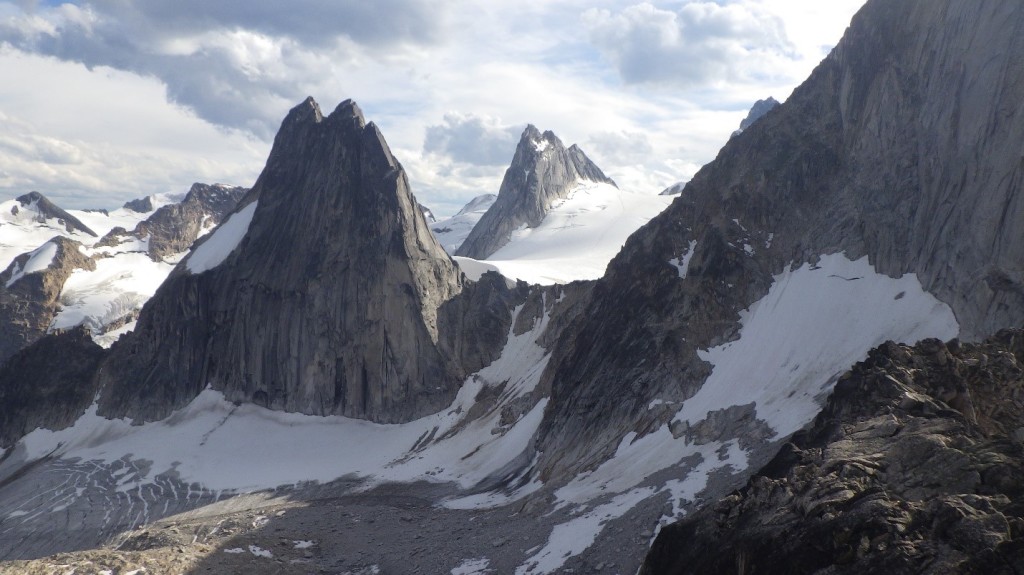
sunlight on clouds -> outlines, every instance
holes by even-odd
[[[477,194],[496,193],[521,131],[527,122],[556,133],[566,144],[579,143],[607,174],[631,190],[654,192],[693,175],[694,167],[712,159],[754,102],[769,95],[783,101],[835,43],[862,0],[686,0],[671,2],[576,0],[524,4],[513,1],[433,3],[426,0],[388,0],[380,4],[346,0],[307,0],[286,4],[181,0],[154,0],[146,3],[0,4],[0,58],[4,77],[18,79],[0,87],[0,112],[23,122],[0,139],[3,168],[0,192],[38,188],[46,193],[97,194],[103,199],[78,198],[78,205],[107,205],[110,200],[179,189],[197,179],[251,185],[285,112],[310,94],[328,110],[345,98],[357,99],[369,119],[379,125],[405,168],[420,200],[440,214],[452,213]]]
[[[16,196],[32,190],[40,190],[66,207],[117,207],[126,200],[158,192],[183,191],[194,181],[222,182],[251,186],[270,147],[240,133],[214,127],[166,100],[163,87],[158,81],[100,67],[90,71],[83,66],[26,54],[7,48],[0,50],[0,69],[20,79],[18,85],[0,84],[0,163],[4,167],[0,182],[1,196]]]

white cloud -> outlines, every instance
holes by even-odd
[[[642,163],[650,159],[654,149],[645,133],[627,131],[623,130],[618,132],[599,132],[590,135],[585,151],[599,164],[627,164]]]
[[[592,9],[583,14],[592,41],[611,59],[626,82],[666,82],[676,84],[704,84],[720,82],[754,82],[775,74],[780,61],[796,57],[781,19],[754,4],[721,4],[697,1],[686,3],[677,10],[661,9],[647,3],[635,4],[615,13],[608,10]]]
[[[114,208],[129,199],[163,191],[185,191],[193,181],[222,182],[251,186],[270,147],[238,132],[216,127],[166,100],[163,86],[153,79],[102,68],[88,70],[83,66],[6,49],[0,49],[0,71],[19,79],[17,84],[0,84],[0,196],[11,197],[37,189],[64,207]]]
[[[194,0],[102,0],[57,6],[26,0],[17,4],[0,2],[0,67],[0,112],[23,123],[0,141],[0,193],[31,190],[75,196],[77,205],[108,207],[111,200],[177,189],[199,180],[250,185],[263,164],[272,137],[286,111],[310,94],[328,110],[346,97],[357,100],[369,119],[378,124],[407,171],[417,197],[440,214],[453,213],[474,195],[496,192],[522,126],[529,123],[554,132],[566,143],[577,142],[623,187],[654,192],[692,175],[693,167],[712,159],[755,100],[771,95],[782,101],[836,40],[861,0],[744,0],[651,2],[648,6],[632,0],[567,0],[526,4],[511,0],[431,2],[427,0],[308,0],[287,4]],[[693,54],[706,56],[696,63],[674,61]]]
[[[446,158],[454,162],[491,166],[507,165],[511,160],[524,127],[523,125],[504,125],[499,118],[470,114],[452,113],[445,114],[442,124],[427,126],[423,148],[426,153]]]

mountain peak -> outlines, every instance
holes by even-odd
[[[283,123],[264,170],[248,195],[218,228],[203,238],[141,312],[137,330],[115,347],[103,373],[111,385],[100,403],[104,410],[149,419],[161,417],[192,399],[208,383],[234,401],[249,401],[276,409],[321,415],[336,414],[387,422],[403,421],[438,410],[451,401],[464,373],[438,349],[438,309],[462,290],[460,273],[432,236],[402,170],[376,125],[365,123],[355,102],[347,101],[319,122],[298,122],[301,109],[312,119],[316,104],[307,99]]]
[[[319,123],[324,119],[319,106],[313,97],[309,96],[301,103],[291,109],[287,115],[284,122],[286,124],[291,123],[308,122]]]
[[[78,219],[67,212],[55,204],[38,191],[32,191],[16,198],[20,205],[25,207],[34,205],[35,210],[37,211],[41,222],[47,219],[57,219],[59,223],[65,227],[66,231],[70,233],[77,231],[95,237],[99,237],[96,233]]]
[[[459,248],[455,255],[484,260],[507,243],[513,230],[525,224],[529,227],[537,227],[555,201],[566,197],[581,180],[616,185],[575,144],[567,149],[559,138],[550,130],[542,133],[530,123],[524,130],[510,166],[506,171],[495,203],[479,221]]]

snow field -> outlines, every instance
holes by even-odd
[[[664,196],[623,191],[609,184],[581,181],[570,193],[568,197],[553,206],[537,228],[523,227],[513,232],[510,242],[485,260],[487,264],[496,268],[505,276],[543,285],[600,278],[603,274],[609,261],[619,252],[629,235],[667,207],[673,198]],[[461,265],[468,258],[460,258]]]
[[[437,240],[449,255],[454,254],[486,211],[491,207],[496,199],[496,195],[486,194],[475,198],[468,203],[455,216],[429,224],[431,231]]]
[[[244,492],[310,481],[327,482],[352,473],[374,482],[409,482],[423,479],[456,482],[467,489],[501,471],[508,463],[526,452],[543,416],[546,400],[542,400],[510,426],[500,427],[502,406],[534,390],[548,357],[535,342],[546,325],[545,317],[530,332],[517,336],[511,333],[502,357],[467,380],[448,410],[405,424],[387,425],[335,416],[321,417],[272,411],[250,404],[234,405],[216,391],[207,389],[187,406],[163,421],[134,426],[127,419],[109,420],[97,415],[95,404],[70,428],[57,432],[37,428],[20,441],[11,457],[27,462],[48,455],[110,464],[125,457],[140,457],[152,462],[150,474],[136,473],[118,487],[126,490],[154,481],[154,476],[173,470],[184,483],[196,483],[211,491]],[[497,404],[478,420],[465,421],[480,389],[508,381]],[[273,464],[253,454],[276,453]]]
[[[55,316],[50,329],[62,329],[84,324],[89,326],[97,334],[105,325],[140,309],[153,294],[174,267],[171,262],[155,262],[144,252],[123,252],[110,257],[97,259],[95,271],[76,269],[67,279],[61,294],[62,310]]]
[[[56,244],[48,241],[31,252],[23,267],[16,263],[11,276],[6,282],[5,287],[9,288],[25,275],[35,273],[46,270],[52,263],[57,253],[58,248]]]
[[[913,273],[896,280],[875,272],[866,257],[853,262],[841,254],[823,255],[817,265],[807,264],[776,276],[768,294],[741,313],[742,326],[738,340],[698,353],[715,367],[696,395],[684,401],[673,421],[694,425],[713,412],[754,402],[757,416],[775,431],[777,439],[786,437],[810,423],[820,410],[822,400],[840,375],[865,356],[868,350],[888,340],[912,342],[929,337],[951,339],[960,331],[950,308],[924,291]],[[748,454],[733,441],[690,444],[685,437],[675,438],[667,424],[641,438],[631,432],[622,439],[614,457],[592,471],[580,475],[554,493],[559,506],[584,510],[589,502],[614,494],[612,500],[555,527],[547,545],[520,567],[517,573],[550,573],[591,545],[607,520],[623,515],[638,503],[655,494],[668,493],[673,506],[673,516],[662,521],[677,519],[683,512],[683,504],[693,500],[706,486],[709,475],[716,470],[742,471],[748,467]],[[669,467],[683,470],[683,477],[652,488],[643,486],[648,477]]]

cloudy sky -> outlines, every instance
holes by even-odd
[[[441,215],[450,214],[475,195],[496,192],[524,125],[531,123],[583,148],[621,187],[654,192],[688,177],[713,157],[754,101],[770,95],[783,101],[835,44],[863,0],[689,0],[638,2],[631,0],[373,0],[98,0],[66,3],[47,0],[0,0],[0,200],[37,189],[65,207],[116,207],[126,200],[158,192],[185,191],[192,181],[251,185],[260,171],[280,121],[290,108],[311,94],[327,112],[345,98],[354,98],[382,131],[407,171],[418,199]]]

